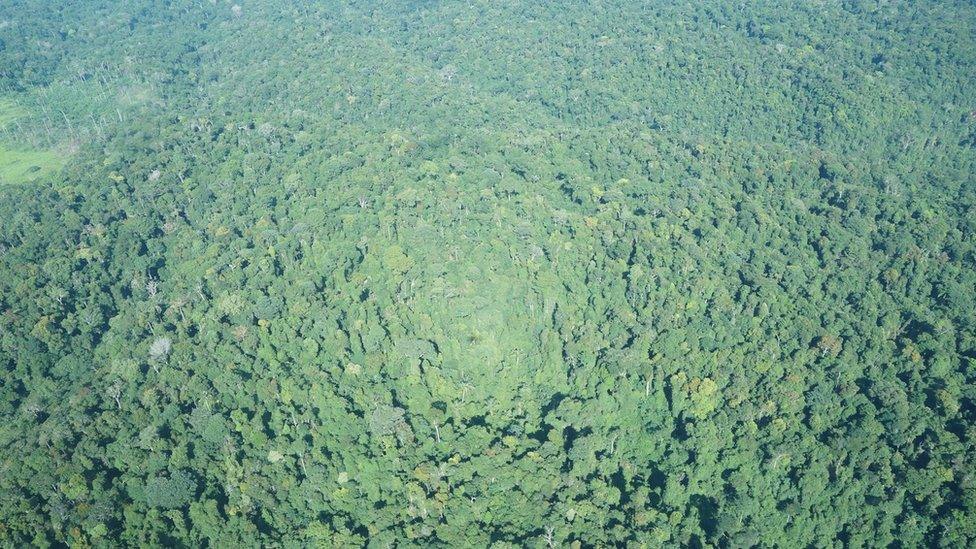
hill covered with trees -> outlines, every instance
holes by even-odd
[[[0,7],[0,539],[3,546],[372,547],[963,547],[976,545],[976,6],[965,0],[675,1],[287,1],[7,0]]]

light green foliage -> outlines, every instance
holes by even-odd
[[[0,2],[0,184],[0,215],[0,546],[376,547],[966,547],[976,545],[976,131],[976,7],[960,0],[805,2],[662,1],[266,2],[103,0]]]
[[[18,121],[27,119],[28,111],[12,100],[0,96],[0,126],[4,133],[0,135],[0,185],[24,183],[49,177],[64,165],[69,155],[67,148],[62,146],[61,150],[32,148],[30,140],[25,139],[25,135],[15,130],[21,130],[25,127]]]
[[[0,143],[0,185],[25,183],[49,177],[61,167],[66,159],[66,155],[55,151],[41,150],[10,150]]]
[[[23,108],[11,99],[0,98],[0,125],[6,127],[14,123],[19,118],[24,116],[26,112]]]

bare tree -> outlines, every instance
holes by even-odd
[[[456,77],[457,73],[457,69],[454,65],[448,64],[441,68],[439,72],[440,78],[445,82],[450,82]]]
[[[150,298],[154,297],[158,292],[158,281],[151,277],[150,277],[146,284],[146,290]]]
[[[114,400],[119,410],[121,410],[121,402],[120,400],[122,393],[123,386],[121,381],[117,381],[109,386],[107,390],[108,396]]]
[[[555,547],[556,543],[554,537],[554,528],[550,526],[546,527],[546,531],[544,536],[544,540],[547,547],[551,549]]]
[[[169,353],[171,349],[171,340],[166,337],[159,337],[151,345],[149,351],[150,358],[153,360],[159,360],[166,357]]]

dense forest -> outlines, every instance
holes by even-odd
[[[976,547],[976,7],[971,0],[465,0],[288,1],[284,0],[1,0],[0,25],[0,545],[7,547],[809,547]]]

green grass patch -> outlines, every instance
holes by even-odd
[[[67,155],[53,149],[40,149],[23,146],[24,139],[11,138],[11,135],[17,135],[19,129],[14,127],[16,120],[28,116],[28,110],[20,103],[9,97],[0,97],[0,127],[5,127],[8,133],[6,141],[0,141],[0,185],[27,183],[49,175],[62,167],[67,159]]]
[[[62,167],[66,159],[66,155],[50,150],[15,150],[7,148],[0,143],[0,185],[7,184],[18,184],[27,183],[55,172]]]

